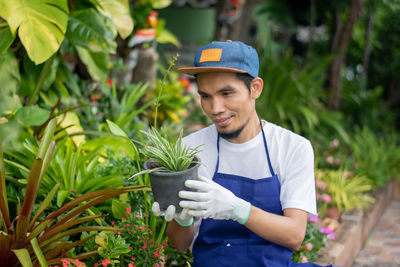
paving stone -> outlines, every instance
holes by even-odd
[[[390,203],[377,225],[372,229],[372,233],[370,233],[364,247],[359,252],[352,266],[355,267],[370,267],[374,266],[385,267],[400,267],[400,197],[398,197]]]

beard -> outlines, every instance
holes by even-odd
[[[218,131],[218,134],[223,138],[227,140],[233,139],[238,137],[249,122],[250,120],[250,116],[245,123],[243,125],[236,129],[230,132],[226,132]]]

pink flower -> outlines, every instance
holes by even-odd
[[[325,227],[324,227],[320,229],[320,233],[324,233],[328,235],[331,239],[335,239],[334,231],[332,229]]]
[[[302,256],[301,259],[302,264],[303,263],[307,263],[308,262],[308,258],[306,256]]]
[[[339,140],[335,139],[330,143],[330,147],[332,148],[336,148],[340,145]]]
[[[325,190],[326,188],[327,187],[325,182],[320,181],[316,181],[316,187],[322,190]]]
[[[107,259],[106,259],[102,261],[102,265],[104,266],[108,266],[111,262]]]
[[[131,207],[127,207],[126,210],[126,214],[128,217],[131,213]]]
[[[339,158],[338,157],[335,161],[336,164],[340,164],[341,163],[341,159]]]
[[[358,163],[354,163],[354,168],[357,169],[359,168],[359,164]]]
[[[326,158],[326,162],[330,164],[333,164],[334,160],[332,156],[330,156]]]
[[[310,222],[318,222],[319,220],[318,216],[313,216],[308,219]]]
[[[134,267],[136,266],[132,263],[130,263],[129,262],[128,267]]]
[[[310,243],[306,243],[305,245],[305,249],[311,251],[313,249],[313,245]]]
[[[320,193],[316,193],[316,199],[319,200],[321,199],[321,194]]]
[[[329,152],[328,151],[324,151],[323,154],[323,156],[327,157],[329,154]]]
[[[154,252],[153,256],[155,257],[153,258],[159,258],[161,256],[160,253],[158,253]]]
[[[122,221],[125,221],[127,219],[125,218],[121,218]]]
[[[63,267],[68,267],[70,263],[71,262],[65,259],[61,259],[61,261],[63,265]]]
[[[78,259],[75,259],[75,261],[78,267],[79,266],[86,266],[86,264],[82,262]]]
[[[349,171],[345,171],[344,174],[347,178],[348,178],[353,176],[353,172]]]
[[[321,195],[321,198],[323,202],[327,203],[331,203],[332,201],[332,199],[330,195],[324,193],[324,194]]]

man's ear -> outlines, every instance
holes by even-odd
[[[257,77],[253,79],[251,83],[251,95],[252,99],[256,99],[261,95],[263,88],[263,80],[259,77]]]

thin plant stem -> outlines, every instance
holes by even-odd
[[[50,57],[51,58],[47,60],[42,69],[40,74],[39,79],[30,98],[29,97],[28,105],[31,105],[35,103],[36,101],[37,96],[44,83],[45,80],[48,75],[51,66],[55,58],[56,53],[54,55]]]
[[[163,77],[163,79],[161,83],[159,92],[157,98],[156,97],[155,110],[154,127],[157,128],[157,121],[158,113],[158,109],[160,105],[160,100],[165,82],[166,78],[173,67],[174,67],[179,56],[179,54],[176,55],[176,56],[171,59],[173,60],[171,60],[168,68]]]

